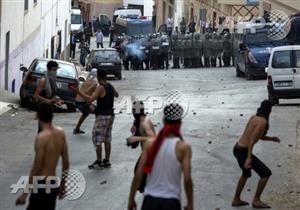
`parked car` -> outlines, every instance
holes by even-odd
[[[108,75],[114,75],[117,79],[121,80],[122,78],[122,73],[121,68],[122,70],[121,60],[117,50],[113,48],[103,48],[105,49],[100,49],[92,50],[87,60],[86,69],[88,71],[89,71],[93,68],[101,69],[106,71]]]
[[[274,48],[272,51],[268,66],[266,69],[268,76],[268,86],[267,84],[268,90],[269,100],[275,104],[279,104],[279,99],[291,99],[300,98],[300,45],[296,45],[294,46],[286,46]]]
[[[57,72],[57,94],[65,103],[69,111],[77,111],[74,105],[74,101],[76,94],[70,87],[77,87],[79,83],[78,77],[78,73],[76,69],[74,64],[66,62],[59,60],[54,60],[59,64],[59,68]],[[39,80],[44,74],[47,69],[47,62],[51,59],[39,58],[35,58],[32,63],[28,69],[25,67],[21,67],[20,70],[23,71],[23,82],[20,89],[20,98],[22,107],[28,107],[30,104],[35,102],[34,98],[34,94]]]

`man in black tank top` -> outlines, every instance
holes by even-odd
[[[96,118],[92,134],[93,143],[95,147],[97,158],[95,162],[87,167],[91,169],[104,167],[108,169],[111,165],[109,159],[110,159],[111,145],[111,137],[112,127],[114,120],[114,97],[118,97],[119,95],[115,88],[111,84],[107,82],[107,76],[105,71],[98,69],[97,74],[97,78],[100,85],[96,89],[92,95],[90,96],[82,92],[77,89],[77,93],[85,99],[89,103],[93,102],[93,101],[97,100],[97,105],[95,111]],[[102,163],[102,142],[105,146],[105,158]]]

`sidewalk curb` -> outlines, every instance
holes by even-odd
[[[9,103],[0,101],[0,117],[3,113],[4,114],[10,111],[10,110],[14,110],[12,109],[17,110],[19,107],[19,105],[13,103]]]

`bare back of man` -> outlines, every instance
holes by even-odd
[[[67,148],[64,131],[60,128],[52,127],[54,128],[45,129],[37,136],[35,149],[38,156],[36,157],[35,162],[40,162],[41,164],[36,165],[35,163],[33,167],[37,167],[38,168],[33,168],[35,171],[35,175],[40,176],[53,176],[57,175],[55,173],[58,161],[60,157],[61,156],[65,156],[67,152]]]
[[[90,96],[91,96],[96,89],[98,82],[93,79],[89,80],[86,80],[82,85],[80,89],[80,91]],[[76,101],[81,102],[85,102],[86,100],[81,96],[79,95],[81,94],[77,94],[75,100]]]
[[[245,147],[248,148],[251,142],[250,139],[251,137],[252,139],[253,135],[257,135],[256,139],[255,137],[256,142],[255,143],[263,136],[265,130],[264,130],[267,126],[267,120],[261,117],[253,116],[249,119],[243,134],[239,140],[238,143],[241,147]]]

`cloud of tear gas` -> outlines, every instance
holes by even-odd
[[[144,52],[141,48],[141,43],[137,41],[138,42],[131,43],[126,46],[126,53],[130,56],[138,58],[139,60],[143,60],[145,56]]]

